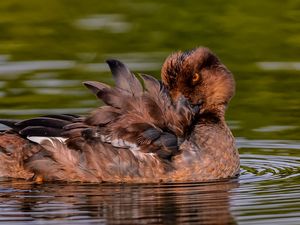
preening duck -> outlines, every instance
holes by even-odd
[[[169,56],[164,63],[161,72],[162,82],[148,75],[141,75],[139,80],[124,64],[117,60],[107,60],[115,82],[115,87],[96,81],[88,81],[83,84],[106,104],[98,108],[86,116],[80,116],[68,114],[58,115],[47,115],[22,121],[8,120],[0,120],[1,123],[11,128],[0,133],[0,176],[29,179],[40,181],[117,182],[140,183],[209,181],[234,177],[239,174],[239,157],[235,144],[235,140],[226,123],[224,117],[226,108],[235,91],[235,83],[231,73],[208,48],[198,48],[185,52],[177,52]]]

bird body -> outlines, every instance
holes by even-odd
[[[239,157],[235,144],[234,138],[224,119],[225,109],[234,92],[234,83],[233,76],[212,52],[205,48],[198,48],[188,52],[172,54],[165,62],[162,69],[162,82],[148,75],[141,75],[142,83],[124,64],[117,60],[107,60],[115,81],[114,87],[95,81],[84,82],[85,86],[106,104],[96,109],[86,116],[80,116],[67,114],[61,115],[49,115],[21,121],[0,120],[0,122],[12,128],[0,134],[0,176],[30,179],[37,181],[58,181],[147,183],[170,182],[179,182],[208,181],[235,177],[239,172]]]

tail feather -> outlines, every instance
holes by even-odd
[[[64,114],[60,115],[49,115],[30,119],[21,121],[17,120],[0,120],[0,123],[5,125],[11,128],[12,131],[17,133],[23,137],[33,136],[56,137],[61,137],[65,126],[72,124],[77,121],[81,121],[81,120],[78,116],[69,114]]]
[[[113,77],[114,78],[116,87],[126,91],[133,95],[137,96],[143,93],[143,88],[137,77],[133,75],[127,67],[121,62],[117,60],[115,60],[111,59],[106,61],[108,64],[112,73]]]
[[[29,126],[40,126],[41,124],[46,127],[61,128],[62,128],[68,124],[70,124],[70,122],[65,120],[54,118],[48,119],[50,118],[44,117],[38,117],[36,118],[31,119],[27,120],[24,120],[20,122],[16,123],[16,127],[17,126],[22,129]]]
[[[0,177],[7,177],[20,178],[29,179],[33,177],[33,173],[27,168],[25,164],[26,160],[41,150],[41,146],[36,145],[14,133],[2,133],[0,136]]]
[[[19,131],[19,134],[25,137],[33,136],[48,137],[61,137],[62,129],[55,128],[51,127],[41,126],[29,126]]]
[[[15,131],[19,131],[20,129],[17,125],[18,122],[19,124],[20,120],[12,120],[0,119],[0,124],[2,124],[8,127],[17,130]]]

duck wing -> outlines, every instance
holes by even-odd
[[[84,83],[105,105],[96,109],[85,117],[67,114],[59,115],[49,115],[21,121],[1,120],[0,122],[12,128],[0,135],[0,160],[6,163],[0,166],[0,171],[9,171],[9,167],[15,169],[7,174],[13,176],[29,177],[33,175],[36,179],[40,177],[46,180],[84,181],[92,182],[107,181],[119,182],[123,181],[146,182],[155,180],[159,181],[165,172],[173,167],[170,162],[174,155],[180,154],[180,145],[186,137],[198,110],[191,107],[186,99],[182,97],[176,102],[172,102],[167,89],[156,79],[147,75],[141,75],[141,81],[129,71],[125,65],[116,60],[109,60],[108,63],[115,79],[114,87],[95,81],[89,81]],[[11,154],[11,143],[17,143]],[[19,165],[16,169],[14,165]]]
[[[70,114],[63,114],[61,115],[46,115],[39,117],[23,120],[12,120],[0,119],[0,124],[2,124],[10,128],[9,132],[15,132],[22,136],[22,137],[33,136],[57,137],[60,137],[62,132],[63,127],[67,125],[76,121],[75,119],[77,119],[78,121],[79,116]]]
[[[128,149],[131,151],[137,151],[145,153],[155,153],[159,158],[166,159],[170,159],[175,155],[180,153],[179,147],[185,138],[196,114],[199,109],[191,107],[186,98],[181,96],[177,102],[172,102],[167,89],[160,81],[148,75],[141,75],[142,83],[124,64],[117,60],[108,60],[107,62],[113,75],[115,82],[115,87],[96,81],[90,81],[84,82],[84,85],[92,91],[97,97],[103,101],[106,105],[98,108],[85,117],[70,114],[56,115],[48,115],[31,119],[20,121],[1,120],[0,123],[4,124],[12,128],[13,131],[24,137],[35,142],[40,142],[46,137],[55,137],[65,142],[68,147],[77,150],[81,150],[85,143],[91,141],[105,143],[115,148]]]
[[[80,143],[84,140],[97,140],[111,145],[118,148],[124,148],[133,151],[140,151],[146,153],[156,153],[160,158],[169,159],[176,154],[180,153],[179,148],[187,133],[188,129],[191,125],[198,110],[190,106],[186,98],[182,96],[177,102],[173,103],[165,86],[155,78],[148,75],[140,75],[144,85],[142,85],[138,78],[133,74],[129,70],[124,64],[116,60],[107,60],[115,81],[115,87],[111,87],[105,84],[95,81],[84,82],[85,86],[89,88],[97,97],[103,101],[106,105],[95,110],[81,122],[77,124],[71,124],[64,127],[64,135],[72,137],[68,143],[74,146],[77,146],[76,142]],[[83,127],[86,125],[90,127]]]

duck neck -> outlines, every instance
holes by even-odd
[[[208,151],[215,152],[215,154],[222,154],[230,149],[235,148],[235,140],[230,130],[225,121],[225,107],[210,107],[212,108],[207,108],[201,111],[199,116],[196,121],[194,130],[192,133],[192,138],[197,146],[202,150]]]
[[[209,115],[219,118],[219,120],[225,120],[225,114],[226,106],[223,104],[206,104],[204,103],[201,108],[200,111],[200,118],[204,116]]]
[[[212,110],[203,110],[200,115],[188,140],[190,141],[192,147],[188,146],[187,149],[191,149],[190,152],[193,152],[193,157],[198,158],[199,164],[197,164],[203,171],[208,170],[217,173],[221,174],[223,178],[235,176],[239,171],[239,157],[234,138],[230,130],[225,121],[224,115],[225,111],[216,109]]]

